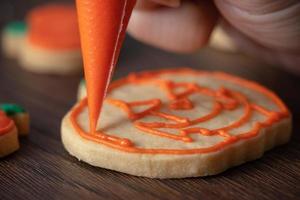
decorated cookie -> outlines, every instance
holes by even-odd
[[[49,4],[35,8],[27,15],[28,31],[20,58],[21,63],[23,67],[31,71],[39,73],[64,74],[80,72],[82,63],[80,48],[80,41],[77,21],[76,10],[74,6],[61,4]]]
[[[19,145],[17,129],[13,120],[6,116],[5,112],[4,112],[0,110],[0,158],[1,158],[14,152],[19,149]]]
[[[4,28],[2,34],[2,45],[3,53],[8,57],[12,58],[16,58],[19,56],[20,48],[23,45],[24,37],[26,33],[27,27],[25,22],[21,21],[15,21],[8,23]]]
[[[48,4],[32,9],[28,14],[25,22],[18,21],[9,23],[4,29],[2,36],[4,53],[9,57],[15,58],[19,60],[22,67],[29,70],[37,73],[62,74],[71,74],[81,71],[82,61],[80,46],[80,42],[77,17],[76,10],[74,6],[66,4]]]
[[[114,170],[134,175],[156,178],[178,178],[213,175],[224,171],[229,168],[260,157],[268,150],[289,140],[291,132],[291,114],[285,105],[273,92],[254,82],[220,72],[210,72],[186,69],[180,69],[164,70],[132,74],[111,84],[106,98],[103,105],[96,132],[91,133],[89,129],[89,120],[86,97],[79,101],[64,118],[62,124],[62,141],[67,151],[80,160],[96,166]],[[82,90],[85,85],[81,85]]]
[[[29,115],[26,111],[25,109],[18,105],[14,104],[0,104],[0,110],[4,111],[6,114],[8,116],[14,121],[18,129],[18,132],[20,136],[28,135],[29,131],[29,126],[30,122]]]

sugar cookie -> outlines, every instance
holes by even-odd
[[[17,129],[12,119],[8,118],[4,112],[0,110],[0,158],[1,158],[14,152],[19,149],[19,143],[18,138]]]
[[[17,58],[19,55],[20,47],[21,47],[24,40],[24,37],[26,33],[27,27],[25,22],[21,21],[15,21],[8,23],[4,28],[2,34],[2,48],[4,55],[10,58]]]
[[[14,104],[0,104],[0,158],[10,154],[19,149],[19,144],[18,135],[21,136],[28,135],[29,131],[29,115],[25,110],[25,109],[18,105]]]
[[[21,66],[31,71],[39,73],[62,74],[72,74],[81,71],[82,59],[80,49],[80,43],[76,11],[74,6],[62,4],[49,4],[37,7],[30,11],[27,17],[28,29],[23,47],[21,48],[20,59]]]
[[[30,120],[28,112],[22,107],[18,105],[14,104],[0,104],[0,110],[3,110],[6,114],[8,116],[14,121],[16,125],[18,130],[18,134],[21,136],[28,135],[29,131]]]
[[[236,46],[232,40],[228,35],[221,27],[217,26],[213,31],[210,38],[209,45],[210,46],[216,49],[223,50],[221,51],[233,52],[237,52],[238,50]]]
[[[111,84],[103,106],[96,134],[89,134],[89,123],[87,105],[87,99],[80,100],[62,120],[62,140],[65,147],[68,152],[79,159],[92,165],[135,175],[156,178],[178,178],[213,175],[224,171],[229,168],[260,157],[268,150],[289,140],[291,132],[291,116],[289,111],[282,101],[272,92],[259,84],[220,72],[212,72],[198,71],[184,68],[137,73],[116,81]]]

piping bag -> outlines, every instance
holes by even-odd
[[[111,79],[114,68],[117,62],[122,44],[125,37],[126,28],[134,6],[137,0],[76,0],[79,28],[80,34],[84,68],[84,72],[86,80],[90,126],[90,133],[96,133],[97,122],[100,114],[103,101],[107,92],[108,86]]]

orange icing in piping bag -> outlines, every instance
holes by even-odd
[[[102,105],[111,77],[113,70],[118,58],[119,54],[125,35],[125,31],[133,8],[135,4],[136,0],[76,0],[78,15],[79,26],[84,66],[85,77],[87,82],[87,90],[90,125],[90,132],[94,133],[96,129],[97,123],[101,110]]]

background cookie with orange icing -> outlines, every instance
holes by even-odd
[[[37,73],[62,74],[71,74],[81,71],[82,61],[80,46],[80,42],[76,10],[74,6],[67,4],[44,4],[46,5],[39,6],[31,10],[26,17],[26,22],[18,21],[9,23],[3,30],[2,39],[3,40],[2,44],[3,52],[9,57],[18,59],[24,68]]]
[[[3,157],[19,149],[19,144],[18,135],[21,136],[28,135],[29,131],[29,123],[30,125],[29,115],[24,108],[18,105],[14,104],[0,104],[0,157]]]
[[[8,117],[9,117],[14,121],[16,126],[17,126],[18,132],[19,135],[22,136],[28,135],[30,127],[30,120],[29,113],[22,107],[16,104],[0,104],[0,110],[4,111]]]
[[[20,48],[23,44],[24,39],[26,34],[27,28],[27,26],[25,22],[21,21],[12,21],[5,26],[2,32],[2,50],[5,55],[6,56],[10,58],[16,58],[19,56]]]
[[[19,145],[17,129],[13,120],[6,116],[5,112],[4,112],[0,110],[0,158],[10,154],[14,152],[19,149]]]
[[[291,133],[291,116],[286,106],[274,93],[256,83],[239,78],[234,76],[216,72],[203,72],[190,69],[175,69],[133,74],[112,83],[103,106],[98,126],[98,131],[94,134],[89,133],[89,125],[87,103],[86,99],[79,101],[64,118],[62,124],[62,140],[65,147],[70,154],[89,164],[135,175],[156,178],[174,178],[215,175],[233,166],[261,157],[265,151],[288,141]]]
[[[28,70],[39,73],[64,74],[76,73],[81,70],[82,60],[80,50],[80,43],[76,11],[75,6],[64,4],[48,4],[37,7],[30,11],[27,16],[28,30],[24,44],[21,52],[20,59],[21,65]]]

